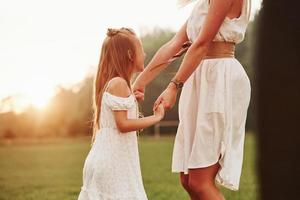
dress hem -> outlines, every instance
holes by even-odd
[[[78,200],[93,200],[107,199],[124,200],[148,200],[148,198],[147,197],[143,198],[142,199],[141,196],[132,197],[134,196],[124,197],[123,195],[117,196],[113,196],[109,194],[102,193],[102,192],[90,189],[84,186],[82,186],[80,191],[79,193]]]
[[[217,184],[233,191],[238,191],[239,187],[235,187],[233,184],[227,183],[226,183],[222,177],[219,172],[221,171],[222,166],[219,162],[220,165],[220,168],[215,178],[215,180]],[[217,163],[218,163],[220,159],[217,160],[217,161],[210,163],[212,164],[203,165],[199,166],[199,164],[196,168],[195,166],[193,167],[188,167],[188,169],[192,169],[203,168],[209,167],[216,164]],[[185,173],[185,170],[179,169],[172,169],[172,173],[179,173],[183,172],[185,174],[189,174],[187,173],[189,172]]]

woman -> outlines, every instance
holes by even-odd
[[[182,89],[179,104],[179,123],[173,151],[172,172],[179,172],[182,185],[189,194],[191,199],[212,200],[225,199],[214,182],[233,190],[238,190],[242,166],[246,116],[250,98],[250,82],[242,66],[234,57],[235,44],[239,43],[243,40],[249,20],[250,6],[250,0],[198,0],[190,16],[187,21],[173,38],[160,48],[147,67],[136,79],[133,89],[138,99],[143,99],[146,85],[167,66],[168,61],[181,49],[182,45],[188,41],[192,42],[176,75],[155,102],[155,108],[161,101],[166,109],[172,108],[175,103],[178,90]],[[185,0],[185,4],[191,1]]]

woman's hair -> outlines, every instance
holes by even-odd
[[[136,35],[132,29],[126,28],[115,29],[109,28],[107,31],[106,37],[102,45],[99,64],[98,63],[98,68],[94,83],[94,96],[93,98],[94,110],[93,129],[92,144],[94,143],[96,131],[100,128],[99,120],[100,122],[101,105],[102,97],[108,81],[115,77],[120,77],[124,78],[127,82],[127,83],[130,88],[130,82],[131,76],[133,72],[134,63],[136,56],[136,45],[135,41],[137,40]]]
[[[177,3],[179,7],[183,7],[196,0],[178,0]]]

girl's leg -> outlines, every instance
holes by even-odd
[[[191,192],[196,195],[197,199],[198,200],[225,200],[224,196],[222,194],[216,186],[215,183],[215,177],[220,167],[219,163],[217,163],[213,165],[208,167],[195,169],[189,169],[189,175],[188,184],[189,188],[193,191]]]
[[[197,200],[197,197],[193,192],[189,186],[189,174],[184,174],[182,171],[180,174],[180,180],[183,187],[188,193],[191,199],[192,200]]]

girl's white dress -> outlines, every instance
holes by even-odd
[[[140,167],[137,137],[136,131],[126,133],[122,133],[117,129],[113,114],[113,110],[127,110],[129,119],[137,118],[137,109],[134,95],[132,94],[127,98],[115,96],[107,92],[104,92],[101,106],[100,125],[101,129],[96,134],[95,141],[89,152],[84,164],[83,173],[83,185],[80,192],[78,200],[148,200],[143,185]]]
[[[198,67],[185,83],[179,101],[179,118],[180,122],[178,128],[173,151],[172,168],[172,172],[183,172],[188,175],[188,169],[208,167],[218,162],[221,166],[216,177],[216,181],[220,184],[232,190],[238,190],[242,166],[245,131],[245,125],[248,107],[250,99],[250,82],[246,73],[239,61],[234,58],[219,58],[215,59],[208,59],[202,60]],[[243,41],[249,19],[248,20],[249,8],[248,0],[244,0],[241,16],[233,19],[225,18],[225,19],[216,36],[214,41],[225,41],[239,43]],[[198,0],[188,20],[187,29],[187,35],[192,42],[196,39],[200,32],[209,8],[209,0]]]

